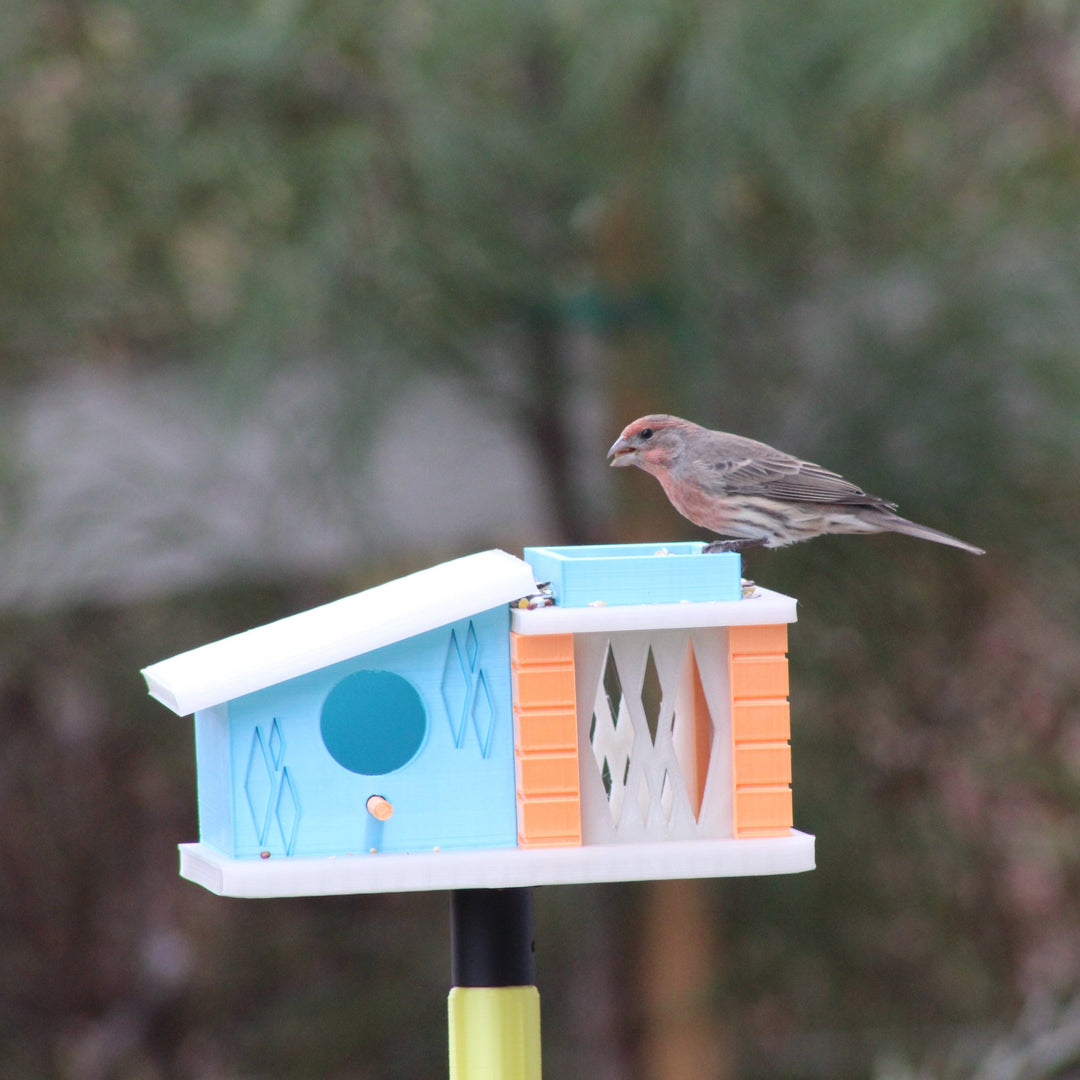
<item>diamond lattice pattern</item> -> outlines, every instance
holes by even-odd
[[[281,843],[286,854],[292,854],[295,849],[300,820],[300,802],[295,783],[287,767],[283,764],[285,752],[285,740],[281,725],[275,717],[268,733],[264,734],[262,727],[257,725],[253,731],[243,785],[257,842],[261,846],[271,842],[272,824],[276,822]]]
[[[460,749],[466,745],[470,717],[482,756],[489,757],[496,713],[486,675],[480,663],[480,643],[472,621],[469,621],[462,637],[452,628],[449,636],[440,686],[442,698],[450,724],[454,745]]]
[[[686,633],[668,631],[647,636],[642,634],[615,635],[608,641],[598,679],[590,728],[590,742],[618,839],[663,838],[694,835],[703,800],[715,731],[692,642]]]

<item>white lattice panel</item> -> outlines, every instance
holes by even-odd
[[[730,733],[726,630],[720,627],[695,630],[658,630],[576,635],[575,653],[580,746],[592,748],[580,757],[583,842],[593,843],[731,836]]]

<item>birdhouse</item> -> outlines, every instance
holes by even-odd
[[[151,694],[180,715],[194,714],[201,840],[181,846],[181,873],[216,892],[241,896],[297,895],[791,872],[813,868],[813,838],[792,828],[786,628],[795,618],[795,600],[742,582],[738,554],[704,554],[701,544],[526,548],[523,559],[495,550],[460,558],[154,664],[144,671]]]

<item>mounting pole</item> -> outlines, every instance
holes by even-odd
[[[456,890],[451,895],[451,948],[452,988],[448,997],[450,1080],[541,1080],[539,990],[533,985],[535,978],[532,905],[532,890],[525,888]]]

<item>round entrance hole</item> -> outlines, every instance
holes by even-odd
[[[387,671],[363,670],[346,676],[332,688],[322,706],[320,728],[324,745],[335,760],[351,772],[366,775],[379,775],[395,771],[409,762],[422,746],[427,728],[426,712],[419,694],[412,684],[402,676]]]

